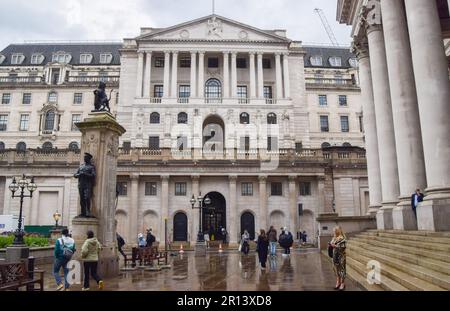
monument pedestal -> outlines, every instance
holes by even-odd
[[[206,243],[204,242],[196,242],[195,247],[195,256],[206,256],[206,249],[207,251]]]
[[[15,245],[6,248],[6,261],[9,262],[19,262],[28,259],[30,251],[29,247],[25,245],[21,246],[13,246]]]
[[[421,202],[417,208],[417,221],[419,230],[432,231],[450,231],[450,198],[437,198]]]

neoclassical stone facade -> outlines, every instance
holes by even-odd
[[[338,0],[338,21],[353,25],[354,49],[360,61],[360,76],[363,100],[371,211],[377,215],[377,224],[379,229],[450,231],[450,164],[448,160],[450,153],[450,142],[448,135],[450,128],[446,119],[450,114],[449,60],[445,45],[450,35],[448,1],[430,1],[410,0],[406,1],[374,0],[364,1]],[[411,208],[411,195],[417,188],[426,189],[426,197],[417,210],[417,223]]]

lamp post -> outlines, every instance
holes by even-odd
[[[58,223],[61,217],[61,215],[57,210],[53,215],[53,217],[55,221],[55,229],[58,229],[59,226]]]
[[[22,228],[22,218],[23,202],[26,197],[32,198],[33,192],[37,189],[37,185],[34,182],[34,177],[31,177],[31,180],[28,180],[24,174],[17,183],[15,176],[12,182],[9,186],[9,188],[12,193],[12,198],[20,198],[20,207],[18,224],[18,228],[15,232],[15,238],[12,246],[25,246],[24,239],[24,232]],[[29,195],[25,195],[25,187],[29,191]],[[16,195],[15,193],[20,189],[20,194]]]
[[[192,208],[193,209],[198,208],[199,210],[199,229],[197,237],[197,242],[204,242],[204,236],[202,230],[202,211],[204,207],[204,204],[208,205],[211,203],[211,199],[207,196],[203,198],[200,193],[198,197],[197,196],[197,200],[193,194],[192,197],[190,201]],[[197,207],[195,206],[196,202],[198,202],[198,206]]]

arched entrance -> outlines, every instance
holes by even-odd
[[[255,220],[254,215],[250,212],[244,212],[241,216],[241,237],[244,232],[244,230],[247,230],[250,236],[250,239],[253,240],[255,239]]]
[[[222,228],[224,228],[228,231],[226,224],[226,201],[225,197],[221,194],[217,192],[209,192],[205,197],[209,197],[211,201],[209,205],[204,204],[204,207],[202,215],[202,228],[204,233],[209,233],[211,239],[214,234],[214,240],[222,239],[223,237],[221,231]]]
[[[211,115],[204,120],[203,127],[203,152],[220,152],[224,150],[225,144],[225,127],[224,122],[220,116],[215,115]]]
[[[284,213],[282,211],[276,210],[277,211],[273,211],[270,215],[270,223],[269,225],[274,227],[277,231],[277,233],[279,233],[281,228],[287,225],[286,224]]]
[[[174,217],[173,224],[173,241],[187,241],[187,226],[188,228],[187,218],[186,214],[182,212],[178,212]]]

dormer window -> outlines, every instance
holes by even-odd
[[[350,58],[349,61],[350,66],[354,68],[358,68],[359,64],[358,60],[355,58]]]
[[[310,59],[311,65],[314,66],[323,66],[322,57],[320,56],[312,56]]]
[[[53,62],[56,62],[66,64],[70,63],[70,62],[72,58],[73,57],[69,54],[64,52],[60,52],[53,54],[52,59]]]
[[[330,57],[329,60],[331,66],[334,67],[341,67],[342,65],[342,61],[340,57]]]
[[[0,64],[2,64],[6,58],[5,56],[0,54]]]
[[[38,65],[43,63],[41,62],[43,62],[45,58],[44,55],[40,54],[32,54],[31,59],[31,64],[34,65]]]
[[[91,63],[93,59],[93,55],[91,54],[81,54],[80,57],[80,64],[89,64]]]
[[[22,64],[23,60],[24,62],[25,56],[22,54],[13,54],[11,58],[11,64],[14,65],[18,65]]]
[[[111,53],[104,53],[100,54],[100,63],[103,64],[110,64],[112,61],[113,57]]]

